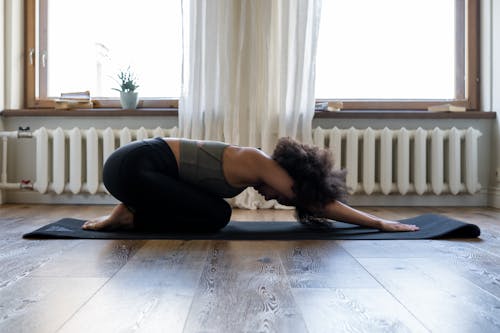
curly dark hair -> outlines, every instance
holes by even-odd
[[[301,143],[288,137],[284,137],[279,139],[272,155],[272,157],[280,166],[284,168],[294,181],[292,189],[295,195],[296,218],[301,223],[311,227],[319,227],[328,225],[327,220],[315,217],[315,213],[323,208],[326,204],[336,200],[340,201],[344,201],[347,195],[345,180],[346,170],[334,170],[332,153],[327,149],[321,149],[318,147]]]

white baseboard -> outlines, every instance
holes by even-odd
[[[441,207],[445,206],[452,207],[457,206],[480,207],[488,206],[488,197],[487,193],[480,192],[480,193],[472,195],[465,194],[459,195],[379,195],[356,195],[348,198],[348,203],[353,206],[411,206],[420,206]]]
[[[102,194],[90,195],[92,194],[71,194],[67,193],[59,195],[51,193],[49,194],[42,194],[37,192],[25,191],[8,191],[6,199],[6,202],[11,203],[19,203],[42,204],[88,204],[92,205],[96,204],[111,205],[116,204],[118,201],[110,195]]]
[[[353,195],[348,198],[348,204],[355,206],[468,206],[485,207],[489,205],[495,207],[500,207],[500,188],[496,188],[494,194],[491,190],[487,193],[483,191],[473,195],[408,195]],[[117,203],[118,201],[109,195],[103,194],[93,195],[76,194],[78,195],[68,194],[57,195],[55,194],[41,194],[37,192],[21,191],[6,191],[4,201],[10,203],[25,203],[62,204],[105,204],[112,205]],[[495,198],[497,206],[491,204],[491,197]]]

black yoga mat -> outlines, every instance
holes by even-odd
[[[172,239],[187,240],[198,239],[233,240],[328,240],[343,239],[347,240],[418,239],[447,238],[471,238],[480,236],[480,230],[478,226],[450,218],[442,215],[430,214],[426,214],[401,220],[401,222],[418,225],[421,230],[413,232],[384,232],[370,228],[366,228],[339,222],[335,222],[331,228],[323,229],[310,229],[296,222],[238,222],[232,221],[223,229],[218,232],[210,233],[149,232],[128,230],[106,231],[88,231],[80,228],[84,221],[76,219],[66,218],[42,227],[30,233],[23,235],[24,238],[70,238],[93,239]]]

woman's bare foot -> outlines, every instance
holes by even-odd
[[[100,217],[86,221],[82,226],[82,229],[89,230],[104,230],[127,229],[131,229],[134,227],[133,220],[133,214],[128,210],[124,204],[121,203],[114,207],[110,215]]]

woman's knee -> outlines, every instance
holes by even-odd
[[[210,209],[210,213],[208,214],[209,218],[208,224],[210,225],[210,229],[214,230],[218,230],[224,228],[230,221],[232,213],[232,209],[230,205],[224,200],[220,199],[221,200]]]
[[[102,177],[103,177],[102,181],[107,190],[114,196],[118,195],[121,191],[121,186],[123,182],[122,178],[120,176],[120,169],[122,157],[117,154],[112,154],[106,161],[103,167]]]

